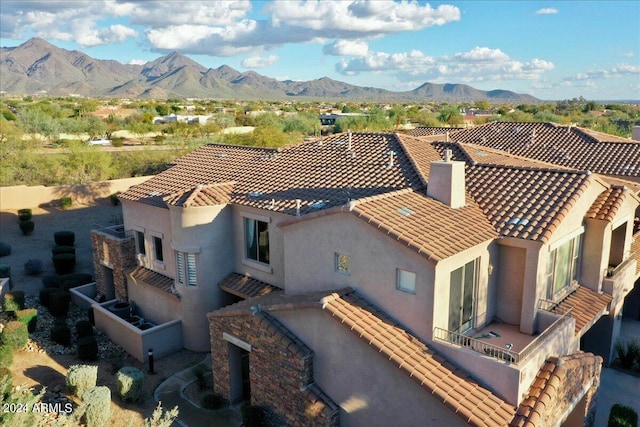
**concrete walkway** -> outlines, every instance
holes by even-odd
[[[188,386],[197,380],[193,372],[194,367],[200,365],[204,366],[210,375],[211,363],[210,353],[204,360],[193,367],[187,368],[173,375],[158,386],[154,393],[154,397],[157,402],[162,402],[162,406],[164,410],[168,410],[177,405],[179,409],[178,419],[173,423],[182,427],[212,426],[221,427],[237,427],[241,425],[241,417],[239,407],[230,406],[219,410],[210,410],[202,408],[198,402],[194,402],[190,400],[185,396],[184,391]]]

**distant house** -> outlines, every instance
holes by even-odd
[[[485,426],[556,425],[592,417],[602,362],[610,361],[625,300],[640,274],[633,248],[640,239],[633,220],[640,199],[621,179],[611,184],[606,177],[583,168],[559,166],[455,138],[427,141],[414,136],[388,133],[343,133],[280,150],[214,144],[203,146],[176,161],[171,168],[121,194],[126,235],[119,242],[94,233],[94,256],[98,290],[122,300],[132,300],[155,322],[180,321],[184,348],[211,352],[215,391],[230,401],[246,400],[267,407],[287,425],[466,425]],[[129,248],[105,261],[111,244]]]

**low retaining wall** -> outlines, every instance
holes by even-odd
[[[158,359],[182,349],[181,321],[178,319],[158,325],[146,330],[141,330],[109,311],[109,307],[118,301],[113,300],[101,304],[93,303],[95,326],[102,331],[113,341],[119,345],[129,354],[142,363],[146,362],[148,349],[153,349],[154,358]]]
[[[151,176],[145,176],[82,184],[49,187],[41,186],[27,186],[23,185],[6,187],[0,187],[0,208],[4,210],[28,208],[32,208],[57,202],[61,197],[71,197],[73,204],[86,204],[94,202],[98,199],[107,197],[113,193],[125,191],[130,187],[141,183],[149,179]]]
[[[96,283],[94,282],[92,283],[72,288],[70,290],[72,301],[75,305],[82,309],[86,310],[92,306],[96,302],[93,298],[95,297],[96,293]]]

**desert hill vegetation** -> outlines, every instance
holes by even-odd
[[[468,103],[408,103],[384,104],[368,102],[215,101],[194,99],[138,100],[93,99],[78,97],[20,97],[3,95],[0,99],[0,185],[56,185],[81,183],[154,174],[164,170],[173,160],[200,145],[208,143],[220,143],[270,147],[281,147],[299,143],[306,138],[334,132],[351,131],[400,131],[417,126],[472,126],[494,121],[542,121],[563,124],[568,123],[628,138],[633,126],[640,123],[640,106],[628,104],[603,104],[579,98],[546,104],[494,105],[485,100]],[[320,125],[320,114],[342,114],[332,126]],[[86,142],[95,138],[108,139],[110,146],[97,146]]]

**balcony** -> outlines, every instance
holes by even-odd
[[[633,288],[637,273],[637,261],[634,256],[630,256],[617,266],[608,268],[602,283],[602,290],[613,297],[613,301],[621,301]]]
[[[131,230],[125,230],[124,225],[122,224],[111,226],[103,226],[96,224],[96,228],[92,231],[105,234],[109,236],[117,238],[122,240],[129,239],[133,239],[133,234]]]

